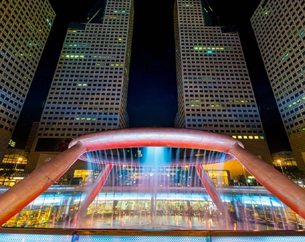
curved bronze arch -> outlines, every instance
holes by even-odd
[[[30,174],[21,181],[0,196],[0,226],[4,223],[45,191],[67,171],[80,156],[86,152],[101,149],[121,148],[128,147],[159,146],[202,149],[224,152],[234,156],[263,186],[294,211],[305,219],[305,191],[299,186],[295,184],[284,175],[265,162],[249,152],[243,149],[242,143],[228,136],[215,133],[197,130],[168,128],[136,128],[130,129],[111,130],[87,135],[77,138],[71,142],[69,149],[60,154]],[[206,180],[203,168],[199,170],[201,166],[196,166],[203,183],[207,186],[212,185]],[[221,202],[216,195],[213,201],[222,208]],[[96,185],[92,190],[98,191],[101,185]],[[99,179],[105,181],[105,175]],[[210,188],[206,187],[207,191]]]
[[[73,140],[69,145],[70,148],[78,142],[82,143],[86,149],[87,152],[91,151],[109,149],[117,148],[154,146],[183,148],[211,150],[228,153],[231,147],[237,143],[239,146],[243,147],[243,144],[239,141],[234,139],[229,136],[216,133],[198,130],[171,128],[128,128],[126,129],[110,130],[84,135]]]

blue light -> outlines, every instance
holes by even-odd
[[[164,164],[162,165],[169,163],[171,160],[171,155],[170,148],[164,147],[145,147],[143,150],[143,155],[142,160],[144,164],[150,165],[154,165],[158,166]]]
[[[213,51],[211,50],[207,50],[207,54],[213,54]]]

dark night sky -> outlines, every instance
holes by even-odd
[[[174,0],[156,0],[152,1],[134,0],[135,6],[135,12],[128,97],[127,109],[130,119],[130,127],[173,127],[175,115],[177,111],[177,97],[173,18],[173,8]],[[236,25],[238,29],[255,94],[260,111],[264,128],[271,153],[291,149],[280,118],[267,76],[250,23],[250,18],[259,4],[260,0],[247,1],[243,0],[210,0],[211,7],[218,13],[222,25]],[[13,136],[13,140],[17,141],[17,147],[23,148],[27,139],[32,122],[39,121],[43,108],[43,103],[46,99],[67,29],[68,23],[74,21],[83,23],[86,19],[87,13],[97,0],[66,0],[62,1],[54,0],[49,0],[57,15],[30,90]]]

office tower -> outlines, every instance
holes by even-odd
[[[58,151],[60,142],[68,142],[75,137],[89,133],[111,129],[128,128],[128,115],[126,109],[132,34],[133,26],[133,0],[128,0],[100,0],[88,14],[87,23],[70,23],[65,39],[41,118],[36,138],[32,151]],[[29,167],[35,168],[34,164],[38,157],[29,160]]]
[[[305,87],[305,66],[304,61],[305,49],[305,1],[289,0],[285,1],[277,0],[262,1],[253,14],[250,21],[253,29],[274,95],[291,147],[297,162],[300,169],[305,170],[305,107],[304,103],[305,99],[305,95],[304,91]]]
[[[56,14],[48,1],[41,1],[37,0],[29,1],[2,0],[0,6],[0,98],[0,162],[2,160],[22,109],[30,87],[39,62],[50,32]]]
[[[176,54],[176,62],[178,89],[178,110],[175,121],[175,126],[183,128],[198,129],[225,134],[233,137],[239,140],[244,144],[246,149],[266,161],[271,163],[271,157],[265,136],[252,86],[250,79],[238,33],[234,26],[226,27],[222,26],[218,26],[218,19],[208,2],[204,0],[196,0],[190,1],[180,0],[176,0],[174,12]]]

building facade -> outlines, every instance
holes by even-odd
[[[293,152],[289,151],[280,151],[282,152],[273,153],[272,156],[273,161],[273,165],[279,167],[288,167],[297,166],[297,163],[293,154]]]
[[[119,0],[101,0],[91,9],[86,23],[70,23],[58,62],[38,128],[37,135],[32,148],[31,156],[28,163],[27,171],[34,170],[38,159],[39,152],[54,152],[63,151],[71,139],[78,136],[103,130],[124,128],[128,127],[128,115],[126,110],[132,35],[133,27],[133,0]]]
[[[259,48],[276,101],[281,116],[291,147],[300,169],[305,170],[305,107],[304,103],[305,99],[305,81],[304,77],[305,71],[305,51],[305,1],[287,0],[289,1],[273,0],[263,0],[258,6],[251,18],[251,24],[254,31]]]
[[[220,26],[216,15],[207,1],[203,0],[195,0],[191,1],[181,0],[176,0],[174,12],[176,55],[176,63],[178,90],[178,110],[175,121],[175,127],[197,129],[220,133],[228,135],[239,140],[244,144],[246,149],[271,164],[271,155],[266,140],[251,82],[239,37],[236,27],[232,26]]]
[[[37,0],[23,1],[3,0],[0,5],[0,97],[0,161],[2,160],[22,109],[37,68],[56,15],[49,1],[41,1]]]

